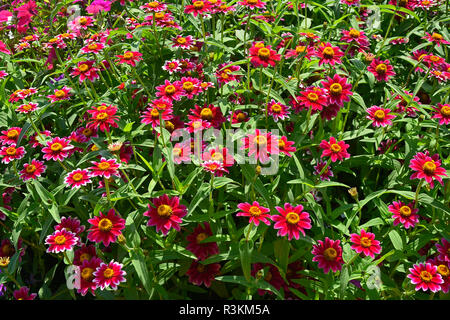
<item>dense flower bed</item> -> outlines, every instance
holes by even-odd
[[[450,279],[449,207],[449,131],[450,115],[448,1],[434,0],[227,1],[208,0],[166,2],[135,0],[14,0],[0,7],[0,193],[0,299],[414,299],[448,299]]]

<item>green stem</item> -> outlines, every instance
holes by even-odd
[[[249,238],[249,236],[253,227],[253,223],[254,222],[250,223],[250,228],[249,226],[248,231],[246,237],[246,242],[248,242]]]

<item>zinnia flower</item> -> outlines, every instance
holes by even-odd
[[[340,245],[340,240],[332,240],[326,237],[324,241],[318,240],[318,244],[313,246],[312,254],[315,255],[312,260],[313,261],[318,262],[318,267],[323,269],[324,273],[327,274],[331,268],[333,272],[340,271],[344,262],[342,258],[342,249]]]
[[[69,143],[71,142],[68,140],[69,139],[56,137],[51,140],[47,142],[47,146],[42,149],[42,151],[44,154],[43,158],[46,160],[62,161],[69,156],[69,152],[75,147]]]
[[[438,258],[435,258],[427,260],[427,263],[431,263],[432,265],[436,266],[437,270],[437,271],[441,276],[444,282],[441,285],[441,289],[443,293],[448,293],[450,288],[450,274],[449,263],[445,261],[439,260]]]
[[[427,32],[424,34],[426,34],[424,38],[425,39],[431,42],[436,44],[438,47],[442,44],[450,44],[450,42],[444,39],[442,35],[438,33],[434,32],[431,34]]]
[[[95,291],[97,288],[97,283],[94,282],[94,277],[95,279],[94,273],[99,266],[101,265],[102,261],[100,258],[94,257],[92,259],[84,260],[79,267],[80,267],[80,288],[77,289],[77,292],[84,296],[85,296],[90,289],[91,294],[95,296]]]
[[[5,146],[0,149],[0,156],[3,156],[2,161],[3,163],[7,164],[12,161],[14,160],[18,160],[22,158],[23,158],[26,153],[26,152],[23,146],[16,148],[16,144],[12,144],[9,146]]]
[[[2,145],[6,145],[17,144],[18,139],[22,130],[22,128],[18,127],[12,127],[4,131],[1,131],[2,135],[0,136],[0,140],[2,143]]]
[[[125,63],[134,67],[136,66],[136,62],[140,61],[143,59],[141,57],[142,55],[143,54],[136,51],[127,51],[122,55],[116,55],[119,59],[115,61],[117,62],[120,64],[121,64]]]
[[[272,116],[276,123],[279,119],[282,120],[286,119],[290,113],[289,110],[288,112],[289,107],[281,103],[276,102],[273,98],[268,104],[267,107],[267,111],[268,115]]]
[[[415,288],[416,291],[420,290],[427,291],[428,289],[433,292],[437,292],[441,289],[440,285],[444,282],[441,275],[437,271],[437,267],[429,263],[424,264],[420,263],[412,266],[414,267],[409,269],[410,273],[407,276],[411,281],[412,284],[416,285]]]
[[[350,97],[353,93],[349,90],[352,88],[352,84],[347,83],[347,78],[341,77],[336,73],[333,78],[329,77],[326,81],[321,82],[324,87],[328,92],[328,104],[336,104],[343,107],[344,102],[350,101]]]
[[[20,171],[20,175],[23,181],[26,181],[30,179],[36,179],[41,176],[41,175],[46,169],[46,167],[42,161],[37,160],[33,159],[30,164],[26,163],[25,165],[24,163],[24,169]]]
[[[103,262],[100,265],[93,274],[95,278],[94,278],[93,282],[98,285],[97,286],[103,290],[108,287],[116,291],[118,286],[122,282],[126,282],[125,277],[126,273],[123,269],[123,265],[113,260],[107,264]]]
[[[90,174],[88,170],[84,169],[77,168],[77,169],[72,171],[67,174],[64,180],[65,183],[73,189],[76,188],[80,188],[80,187],[92,182],[90,179]]]
[[[358,253],[362,253],[366,256],[370,256],[371,258],[375,258],[374,254],[379,254],[381,251],[380,241],[375,240],[375,236],[373,233],[367,232],[363,229],[362,229],[360,234],[354,233],[350,235],[352,239],[350,239],[353,244],[350,248],[354,250]]]
[[[196,227],[192,233],[187,236],[188,243],[186,249],[190,251],[196,255],[199,260],[203,260],[210,256],[214,255],[219,253],[219,249],[217,243],[212,241],[210,242],[202,242],[209,237],[213,235],[210,226],[209,222],[204,222],[202,227],[201,223]]]
[[[107,248],[111,242],[115,242],[123,229],[125,228],[125,220],[118,215],[120,214],[116,214],[114,209],[110,209],[106,216],[101,212],[99,212],[100,215],[88,220],[88,222],[92,225],[88,232],[88,240],[98,243],[102,242]]]
[[[68,250],[72,250],[74,246],[78,243],[79,239],[73,232],[68,231],[65,229],[60,229],[62,230],[57,230],[46,238],[45,243],[49,245],[47,252],[57,253]]]
[[[144,216],[150,217],[149,221],[147,222],[147,226],[156,226],[156,230],[157,232],[161,231],[166,236],[172,227],[173,228],[178,231],[180,231],[180,223],[182,222],[182,218],[187,214],[187,210],[185,206],[179,203],[179,197],[174,197],[170,198],[165,194],[157,198],[152,199],[152,205],[148,204],[149,211],[144,212]]]
[[[400,223],[404,224],[405,229],[409,229],[410,227],[414,227],[419,221],[419,215],[416,213],[420,210],[414,207],[414,203],[405,204],[400,201],[394,201],[393,204],[388,206],[389,211],[393,214],[394,221],[392,225],[396,226]]]
[[[23,114],[27,114],[32,112],[38,109],[38,104],[34,103],[30,103],[26,104],[23,104],[19,106],[16,110],[16,112],[23,113]]]
[[[267,68],[270,64],[273,68],[275,66],[276,62],[281,60],[281,56],[275,51],[271,49],[271,46],[264,46],[264,42],[259,42],[254,44],[249,50],[251,62],[254,67],[263,66],[261,67]]]
[[[443,186],[442,177],[443,176],[447,177],[445,168],[441,167],[441,162],[439,159],[439,154],[436,154],[430,157],[428,151],[425,151],[425,153],[420,152],[416,154],[410,162],[409,168],[415,171],[411,176],[410,179],[424,179],[433,189],[434,185],[433,179],[437,180]]]
[[[20,290],[15,290],[13,293],[14,298],[17,300],[33,300],[36,298],[37,294],[34,293],[30,294],[29,293],[29,288],[24,286],[19,289]]]
[[[337,63],[341,63],[341,62],[340,58],[345,54],[338,48],[340,47],[334,47],[329,43],[328,42],[320,45],[317,50],[316,55],[316,56],[320,58],[319,62],[319,66],[323,64],[329,64],[333,66]]]
[[[274,208],[281,214],[279,215],[273,215],[271,219],[275,222],[274,229],[279,229],[277,235],[282,236],[288,235],[288,239],[291,240],[292,238],[299,239],[299,235],[300,231],[305,237],[305,229],[311,229],[311,220],[308,213],[303,211],[303,205],[298,205],[295,207],[288,203],[285,202],[284,209],[278,206]]]
[[[376,106],[372,106],[366,110],[369,115],[366,118],[373,121],[372,125],[375,127],[384,127],[388,125],[392,125],[392,121],[390,121],[396,117],[396,116],[388,113],[392,112],[391,111],[391,109],[386,109]]]
[[[91,169],[91,176],[94,177],[99,176],[108,179],[112,177],[110,176],[115,176],[119,177],[120,176],[119,171],[120,163],[117,163],[117,160],[113,158],[108,160],[102,157],[100,161],[98,162],[92,161],[91,163],[95,165],[89,168],[90,171]]]
[[[189,282],[199,286],[203,284],[209,288],[216,275],[219,273],[221,267],[219,263],[215,263],[204,265],[196,261],[193,261],[190,267],[186,273],[189,277]]]
[[[323,151],[321,157],[325,157],[330,156],[332,162],[336,162],[338,160],[342,161],[343,159],[351,157],[349,156],[351,155],[347,152],[347,148],[350,146],[343,141],[336,141],[335,137],[330,137],[330,141],[322,140],[319,146],[319,147],[323,149]]]
[[[437,119],[439,119],[439,125],[446,125],[450,124],[450,104],[441,104],[439,102],[437,107],[434,107],[435,111],[435,112],[432,117],[432,118]]]
[[[324,90],[318,87],[312,87],[300,92],[300,96],[297,97],[298,102],[298,106],[296,106],[295,100],[291,100],[294,104],[294,108],[299,112],[301,108],[312,109],[312,114],[316,111],[321,111],[328,102],[326,101],[328,100]]]
[[[254,201],[253,204],[247,203],[240,203],[236,206],[242,211],[235,215],[238,216],[249,217],[249,224],[254,223],[257,227],[261,221],[267,225],[271,225],[269,219],[272,220],[272,216],[269,214],[270,209],[262,206],[256,201]]]
[[[443,238],[441,240],[442,244],[436,244],[436,247],[439,254],[438,259],[446,262],[450,262],[450,243],[447,239]]]
[[[388,81],[391,77],[396,75],[397,74],[393,71],[393,67],[390,65],[388,60],[384,60],[384,61],[377,58],[375,58],[368,67],[367,70],[373,74],[378,81]]]

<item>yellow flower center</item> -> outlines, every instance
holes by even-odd
[[[360,242],[361,246],[365,248],[369,248],[372,244],[372,243],[371,239],[370,239],[366,237],[362,237],[360,240]]]
[[[86,260],[89,261],[91,259],[91,255],[87,253],[84,253],[80,255],[80,262],[82,262]]]
[[[240,122],[245,120],[246,119],[246,115],[242,112],[238,113],[236,117],[239,122],[240,120]]]
[[[165,14],[164,12],[157,12],[156,14],[155,12],[155,17],[156,19],[160,19],[164,18]]]
[[[279,139],[278,143],[279,149],[283,149],[285,147],[285,143],[284,140],[280,139]]]
[[[290,212],[286,214],[286,219],[289,224],[297,224],[300,220],[300,218],[298,214],[294,212]]]
[[[409,217],[412,213],[411,208],[408,206],[402,206],[399,210],[401,215],[405,217]]]
[[[31,36],[27,36],[26,35],[25,40],[29,41],[33,39],[33,36],[29,35]]]
[[[450,275],[450,271],[448,267],[446,265],[442,264],[437,267],[437,270],[439,274],[440,274],[444,277],[448,277]]]
[[[87,23],[87,19],[83,17],[79,19],[79,23],[82,25],[85,25]]]
[[[160,217],[167,218],[171,216],[173,212],[171,207],[169,205],[163,204],[158,207],[157,212]]]
[[[99,46],[95,43],[93,43],[89,45],[88,48],[88,49],[93,50],[97,49],[98,47]]]
[[[444,116],[446,117],[450,117],[450,107],[445,105],[446,106],[444,106],[440,109],[440,113]]]
[[[335,153],[337,153],[341,151],[341,146],[339,144],[335,143],[336,144],[332,144],[330,148],[331,148],[331,150]]]
[[[165,88],[165,92],[168,94],[173,94],[176,90],[175,86],[171,85],[169,85]]]
[[[110,231],[113,227],[113,225],[110,219],[106,218],[104,218],[99,221],[98,226],[99,230],[103,232],[106,232]]]
[[[50,147],[52,151],[59,151],[64,147],[61,144],[56,142],[57,143],[53,143]]]
[[[253,5],[257,3],[259,1],[257,0],[247,0],[247,3]]]
[[[278,104],[275,104],[271,106],[272,111],[276,113],[280,113],[282,111],[282,107]]]
[[[8,266],[10,262],[10,258],[8,257],[0,257],[0,267],[6,267]]]
[[[8,138],[13,139],[17,137],[18,137],[19,133],[17,130],[13,129],[9,131],[8,130],[7,136]]]
[[[325,49],[324,47],[323,53],[324,57],[330,59],[334,57],[335,53],[333,48],[331,47],[326,47]]]
[[[183,89],[188,92],[192,92],[194,88],[194,86],[192,82],[188,81],[186,82],[184,82],[183,85]]]
[[[25,170],[27,173],[32,173],[36,171],[36,166],[32,164],[31,164],[27,166]]]
[[[427,161],[423,166],[423,171],[428,175],[433,175],[436,170],[436,166],[434,162],[435,161]]]
[[[133,58],[134,56],[132,52],[126,52],[127,53],[124,53],[123,57],[125,58],[123,59],[129,60]]]
[[[217,161],[221,161],[219,162],[223,161],[223,155],[221,153],[217,152],[216,152],[212,155],[212,159],[216,160]]]
[[[194,8],[198,10],[202,9],[205,6],[203,1],[195,1],[193,4]]]
[[[81,273],[81,277],[85,280],[89,282],[93,280],[94,276],[93,275],[94,269],[87,267],[83,269]]]
[[[66,238],[64,235],[60,235],[56,237],[55,236],[54,242],[59,245],[61,245],[65,243],[67,239]]]
[[[442,35],[437,33],[433,33],[431,37],[435,40],[442,40],[443,38],[443,36]]]
[[[79,66],[79,70],[82,72],[86,72],[89,68],[90,67],[86,64],[82,64]]]
[[[387,69],[387,68],[386,64],[382,63],[378,65],[377,65],[375,69],[377,73],[382,74],[386,73]]]
[[[204,240],[208,237],[205,233],[199,233],[196,238],[196,242],[199,243]]]
[[[267,143],[267,138],[264,136],[259,135],[254,138],[254,142],[258,145],[263,146],[261,145],[266,145]]]
[[[6,153],[11,156],[15,155],[17,151],[18,150],[14,147],[10,147],[6,149]]]
[[[211,120],[213,117],[213,113],[211,109],[209,108],[205,108],[201,111],[200,115],[203,120]]]
[[[160,114],[158,110],[156,109],[158,108],[155,108],[151,110],[151,116],[154,118],[159,118],[159,114]]]
[[[252,216],[257,217],[261,215],[262,213],[262,211],[256,206],[251,206],[249,210],[249,212]]]
[[[305,46],[296,46],[296,49],[295,50],[297,54],[299,54],[305,52],[306,48]]]
[[[334,260],[337,256],[337,251],[333,248],[330,247],[330,248],[325,249],[323,254],[326,260],[330,261]]]
[[[105,170],[109,169],[111,165],[109,164],[111,163],[105,162],[100,162],[102,163],[98,164],[98,168],[102,169],[100,170]]]
[[[106,112],[102,112],[96,115],[96,117],[97,120],[103,120],[107,118],[108,118],[108,114]]]
[[[61,98],[65,96],[66,95],[65,91],[61,90],[57,90],[55,93],[55,95],[57,98]]]
[[[93,131],[91,129],[87,128],[85,128],[82,132],[83,135],[87,137],[90,137],[92,135]]]
[[[312,102],[314,102],[318,101],[319,97],[316,93],[309,93],[307,96],[308,100]]]
[[[159,3],[155,1],[148,3],[149,7],[155,8],[158,7]]]
[[[268,48],[264,48],[264,47],[259,49],[257,55],[262,59],[267,59],[270,55],[270,50]]]
[[[374,117],[375,119],[380,121],[385,119],[385,112],[382,110],[378,110],[374,113]]]
[[[358,38],[360,36],[360,32],[359,31],[355,29],[351,29],[349,33],[349,35],[353,38]]]
[[[174,124],[173,123],[169,121],[165,121],[165,129],[169,131],[169,132],[173,132],[175,128]]]
[[[73,175],[72,178],[73,180],[77,182],[82,180],[83,178],[83,174],[79,173],[77,173]]]
[[[98,151],[99,149],[99,147],[95,145],[94,144],[91,148],[91,151]]]
[[[108,279],[112,278],[114,275],[114,270],[110,268],[107,268],[103,273],[104,277]]]
[[[431,282],[431,281],[433,277],[431,273],[427,271],[423,270],[425,271],[421,271],[420,276],[421,279],[425,282]]]
[[[177,43],[181,44],[185,44],[187,41],[187,39],[183,37],[180,37],[176,39]]]
[[[338,95],[342,93],[342,89],[343,89],[341,85],[342,84],[337,83],[333,83],[330,87],[330,90],[331,94],[336,95]]]

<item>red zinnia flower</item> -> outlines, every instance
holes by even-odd
[[[450,44],[450,42],[444,39],[442,35],[438,33],[434,32],[431,34],[427,32],[424,34],[426,34],[424,38],[425,39],[431,42],[436,44],[439,47],[441,43],[444,44]]]
[[[342,249],[340,245],[340,240],[332,240],[326,237],[324,241],[319,240],[317,245],[313,245],[312,255],[313,254],[315,255],[312,260],[318,262],[318,267],[323,269],[324,273],[327,274],[331,268],[333,272],[335,272],[341,269],[344,262],[342,258]]]
[[[189,269],[186,273],[189,277],[189,282],[199,286],[203,284],[209,288],[216,275],[219,273],[221,267],[219,263],[214,263],[206,265],[201,264],[197,261],[193,261]]]
[[[82,83],[86,78],[90,80],[92,82],[99,78],[98,72],[100,70],[92,65],[96,62],[92,60],[88,60],[90,61],[86,61],[78,62],[77,67],[72,71],[71,75],[72,77],[79,76],[79,82]]]
[[[104,48],[105,47],[104,44],[100,43],[92,42],[81,48],[81,52],[86,54],[90,53],[97,54],[101,52]]]
[[[328,92],[328,104],[336,104],[342,107],[344,103],[350,100],[349,96],[353,94],[350,90],[352,88],[351,84],[347,83],[347,78],[341,77],[336,73],[333,78],[329,77],[326,81],[321,82],[324,87]]]
[[[3,156],[2,161],[3,163],[7,164],[12,161],[17,159],[21,159],[26,153],[26,152],[23,146],[16,148],[16,144],[12,144],[9,146],[4,146],[0,151],[0,156]]]
[[[340,47],[333,47],[330,43],[326,42],[328,43],[322,43],[318,48],[316,52],[316,56],[320,58],[319,62],[319,66],[325,63],[328,64],[334,65],[337,63],[341,63],[341,62],[340,58],[345,54],[338,48]]]
[[[46,238],[45,243],[46,244],[50,245],[46,252],[58,253],[63,251],[70,250],[78,243],[79,239],[73,232],[68,231],[65,229],[60,229],[62,230],[57,230]]]
[[[354,244],[350,247],[358,253],[362,252],[365,256],[369,256],[375,258],[374,254],[379,254],[381,251],[380,241],[375,240],[375,234],[367,232],[362,228],[360,235],[356,234],[351,234],[351,242]]]
[[[87,111],[87,112],[91,114],[91,118],[88,123],[87,126],[92,129],[96,129],[99,128],[102,132],[106,131],[109,132],[111,127],[117,128],[118,126],[117,121],[119,117],[116,114],[118,110],[116,106],[111,105],[103,104],[97,107]]]
[[[343,141],[339,141],[338,143],[334,137],[330,137],[330,141],[322,140],[319,146],[319,147],[323,149],[322,153],[321,158],[323,157],[330,156],[332,162],[336,162],[338,160],[342,161],[343,159],[351,157],[349,156],[351,155],[347,152],[347,148],[350,146]]]
[[[436,248],[437,248],[439,254],[438,259],[446,262],[450,262],[450,243],[447,239],[443,238],[441,239],[442,245],[438,244],[436,244]]]
[[[271,49],[271,46],[264,46],[264,42],[259,42],[254,44],[249,50],[251,61],[254,67],[262,66],[262,67],[266,68],[270,65],[274,68],[276,61],[281,61],[281,56],[275,51]]]
[[[175,144],[172,150],[173,159],[174,163],[179,164],[182,162],[190,162],[191,149],[190,142],[182,144],[180,143]]]
[[[212,148],[207,152],[203,153],[202,156],[203,161],[216,161],[220,162],[223,166],[224,167],[229,167],[233,166],[234,162],[234,158],[227,148],[223,148],[215,147],[216,148]]]
[[[91,169],[91,176],[94,177],[99,176],[108,179],[112,176],[116,176],[118,177],[120,176],[119,171],[120,163],[117,163],[116,159],[110,159],[108,160],[102,157],[100,161],[99,162],[91,161],[91,163],[95,165],[89,168],[90,171]]]
[[[197,95],[200,93],[200,87],[199,89],[200,80],[196,78],[188,77],[182,77],[180,81],[180,83],[182,90],[182,95],[188,98],[188,99],[192,99]]]
[[[288,141],[286,136],[282,136],[282,137],[278,139],[278,143],[279,151],[283,153],[289,157],[292,157],[291,153],[295,153],[296,152],[296,148],[291,146],[296,143],[293,141]]]
[[[197,0],[198,1],[193,1],[191,5],[187,5],[185,8],[184,13],[192,13],[194,16],[195,18],[198,14],[202,14],[201,15],[208,12],[212,9],[211,4],[209,1],[205,1]]]
[[[219,253],[219,249],[216,242],[203,242],[204,240],[213,235],[210,226],[209,222],[203,222],[204,227],[200,224],[195,228],[193,232],[187,236],[188,245],[187,243],[186,249],[190,251],[196,255],[199,260],[203,260],[210,256],[214,255]]]
[[[344,30],[341,32],[345,35],[343,35],[340,40],[349,43],[355,43],[361,47],[368,47],[370,44],[366,36],[365,35],[364,31],[360,31],[353,28],[350,28],[350,30]]]
[[[194,44],[193,37],[189,35],[184,37],[185,36],[177,35],[176,37],[172,39],[173,42],[172,47],[179,47],[185,49],[189,49]]]
[[[392,205],[389,205],[388,209],[393,215],[394,220],[393,225],[396,226],[400,223],[404,224],[405,229],[409,229],[410,227],[414,227],[419,221],[419,215],[416,213],[420,210],[414,207],[414,203],[405,204],[399,200],[398,202],[394,201]]]
[[[266,3],[261,1],[262,0],[244,0],[237,3],[240,5],[245,6],[252,10],[257,8],[261,9],[265,9],[266,5]]]
[[[107,264],[103,262],[100,265],[93,274],[95,278],[94,277],[93,281],[97,286],[103,290],[108,287],[116,291],[118,286],[122,282],[126,282],[125,277],[126,273],[123,269],[123,265],[113,260]]]
[[[289,107],[281,103],[277,103],[273,98],[268,104],[267,109],[268,115],[272,116],[276,123],[279,119],[283,120],[287,118],[290,113],[288,109],[289,109]]]
[[[96,216],[88,221],[92,226],[89,230],[88,239],[91,241],[98,243],[102,242],[107,248],[111,242],[115,242],[117,238],[125,227],[125,220],[118,215],[120,214],[116,214],[114,209],[110,209],[106,215],[99,211],[100,216]]]
[[[142,54],[141,53],[134,51],[127,51],[122,55],[116,55],[119,59],[115,61],[117,62],[120,64],[121,64],[125,63],[134,67],[136,66],[136,62],[140,61],[143,59],[141,58]]]
[[[259,129],[255,129],[255,134],[248,134],[246,137],[242,138],[243,145],[241,146],[241,150],[249,149],[248,157],[253,156],[254,158],[264,164],[268,162],[271,154],[279,154],[278,139],[270,132],[266,133],[262,133]]]
[[[24,169],[20,171],[20,175],[23,181],[26,181],[30,179],[36,179],[41,176],[41,175],[46,169],[46,167],[43,162],[33,159],[30,164],[24,164]]]
[[[420,263],[415,265],[411,268],[409,270],[411,273],[406,276],[411,279],[411,283],[415,285],[415,290],[417,291],[421,289],[424,291],[431,290],[429,291],[435,292],[439,291],[442,287],[440,285],[444,282],[441,275],[437,271],[437,267],[429,263],[424,264]]]
[[[5,131],[1,131],[1,133],[4,135],[0,136],[0,140],[2,143],[2,145],[6,145],[17,144],[18,139],[22,130],[22,128],[18,127],[11,127]]]
[[[367,70],[374,74],[375,78],[379,81],[388,81],[391,77],[396,75],[397,74],[393,71],[393,67],[390,65],[388,60],[383,60],[376,58],[375,58],[368,67]]]
[[[173,74],[173,73],[181,70],[180,64],[178,60],[174,60],[170,61],[166,61],[164,65],[163,67],[162,65],[162,69],[167,71],[170,73],[168,74]]]
[[[318,87],[307,88],[305,91],[300,92],[301,96],[297,97],[298,102],[298,106],[295,106],[295,102],[294,105],[296,110],[300,110],[303,107],[307,109],[311,108],[313,113],[316,111],[321,111],[327,103],[327,97],[324,90]],[[292,102],[296,100],[290,101]]]
[[[169,120],[172,118],[172,114],[173,110],[171,108],[167,108],[163,110],[158,109],[157,107],[152,107],[154,108],[147,108],[143,113],[141,117],[142,118],[141,122],[145,124],[151,124],[153,128],[161,126],[160,125],[160,118],[165,121]]]
[[[372,125],[375,127],[384,127],[388,125],[392,125],[392,121],[390,121],[396,117],[396,116],[388,113],[392,112],[391,111],[391,109],[386,109],[376,106],[372,106],[366,110],[369,115],[366,118],[373,121]]]
[[[450,104],[442,104],[438,103],[438,106],[433,108],[437,111],[433,114],[432,118],[439,119],[439,125],[445,125],[450,124]]]
[[[441,289],[443,293],[448,293],[450,288],[450,271],[448,262],[440,260],[438,258],[428,259],[427,263],[431,263],[432,265],[436,266],[437,270],[437,271],[441,276],[444,282],[441,285]]]
[[[305,237],[305,229],[311,229],[311,220],[307,212],[302,212],[303,208],[302,204],[295,207],[288,203],[285,203],[284,208],[279,207],[275,207],[280,214],[281,215],[273,215],[271,219],[275,222],[274,229],[279,229],[277,235],[282,236],[288,235],[288,239],[291,240],[293,237],[298,240],[300,231]]]
[[[81,224],[80,220],[76,218],[68,217],[63,217],[62,216],[61,221],[58,225],[55,226],[55,231],[64,229],[75,234],[78,237],[80,233],[81,233],[85,230],[85,226]]]
[[[172,84],[167,80],[165,80],[165,84],[156,87],[157,93],[156,91],[156,96],[159,97],[165,97],[171,100],[180,100],[183,95],[183,89],[180,81],[176,81]]]
[[[144,216],[150,217],[149,221],[147,222],[147,226],[156,226],[156,232],[162,231],[163,235],[167,235],[171,228],[173,228],[178,231],[180,231],[180,223],[182,222],[182,218],[187,214],[187,207],[179,203],[179,197],[174,197],[170,198],[165,194],[157,198],[152,199],[153,206],[148,204],[149,211],[144,212]]]
[[[262,206],[256,201],[254,201],[252,205],[249,203],[241,203],[237,205],[238,208],[243,211],[237,213],[236,216],[240,216],[249,217],[249,224],[254,223],[256,227],[257,226],[258,226],[261,221],[267,225],[270,225],[270,221],[268,219],[272,220],[272,215],[268,214],[271,210]]]
[[[47,142],[47,146],[42,149],[42,151],[44,154],[43,158],[46,160],[62,161],[69,156],[69,152],[75,147],[71,145],[69,140],[64,138],[55,137],[50,141]]]
[[[434,186],[433,178],[437,180],[442,186],[443,184],[441,175],[447,177],[445,168],[441,167],[441,162],[439,159],[439,154],[436,154],[430,157],[428,151],[424,151],[426,153],[418,152],[410,162],[409,167],[416,172],[411,175],[410,179],[424,179],[428,183],[432,189]]]
[[[188,115],[188,118],[193,121],[199,120],[204,121],[210,123],[212,127],[218,129],[221,127],[222,123],[226,121],[225,117],[224,117],[220,108],[211,104],[209,105],[205,105],[201,107],[195,104],[194,109],[190,109],[190,115]],[[205,129],[209,128],[209,125],[207,128],[203,128]]]
[[[81,248],[77,250],[75,250],[74,255],[74,259],[73,264],[78,266],[82,265],[84,261],[90,261],[92,258],[97,257],[96,249],[94,245],[88,245],[82,244]]]
[[[229,171],[228,170],[224,168],[223,163],[218,161],[213,160],[209,160],[209,161],[202,162],[201,165],[205,171],[209,172],[214,174],[214,176],[222,176],[225,171],[225,173],[229,173]]]
[[[95,296],[95,291],[97,288],[97,283],[94,282],[94,277],[95,279],[94,273],[99,266],[101,265],[102,261],[100,258],[94,257],[88,260],[84,260],[79,267],[80,267],[80,277],[81,275],[80,284],[80,288],[76,290],[84,297],[90,289],[91,294]]]
[[[223,83],[227,83],[233,81],[239,81],[241,77],[240,75],[236,75],[232,73],[234,72],[238,72],[240,70],[240,66],[235,65],[231,66],[228,66],[229,63],[223,63],[218,66],[215,74],[217,78],[219,84]]]
[[[18,290],[15,290],[13,293],[14,298],[17,300],[33,300],[36,298],[37,294],[34,293],[30,294],[29,293],[29,288],[27,287],[22,287]]]
[[[38,109],[38,104],[36,103],[27,103],[29,104],[24,104],[19,106],[16,110],[16,112],[23,113],[23,114],[27,114],[34,111]]]
[[[247,113],[241,110],[236,110],[231,114],[230,119],[231,123],[234,124],[245,122],[248,122],[250,119]]]
[[[77,168],[77,169],[72,171],[65,176],[64,182],[73,189],[76,188],[80,188],[80,186],[84,186],[89,183],[93,183],[90,179],[90,175],[89,171],[85,169],[81,169]]]

